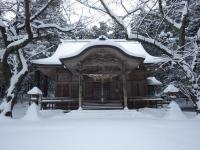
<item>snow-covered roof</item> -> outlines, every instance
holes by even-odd
[[[89,47],[103,45],[113,46],[118,48],[127,54],[131,56],[139,57],[141,58],[145,58],[144,63],[157,63],[163,61],[163,58],[151,56],[152,55],[148,54],[140,43],[136,41],[129,41],[121,39],[115,40],[117,39],[107,39],[103,40],[97,39],[90,40],[62,40],[61,44],[58,47],[55,53],[50,57],[42,59],[34,60],[31,61],[32,63],[37,64],[45,64],[56,65],[60,65],[61,63],[60,59],[65,58],[67,58],[75,56],[79,54]]]
[[[32,89],[27,92],[27,94],[32,95],[42,95],[42,91],[37,87],[33,87]]]
[[[148,77],[147,80],[147,84],[150,85],[162,85],[162,83],[154,77]]]
[[[172,84],[169,85],[165,88],[163,92],[166,93],[174,93],[179,92],[179,89]]]

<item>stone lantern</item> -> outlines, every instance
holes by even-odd
[[[29,104],[33,103],[33,102],[37,104],[37,106],[40,102],[42,97],[42,92],[38,87],[34,87],[26,93],[29,95],[30,95],[30,103]]]
[[[180,90],[172,84],[168,85],[164,90],[163,93],[165,93],[169,99],[169,100],[176,99],[177,98],[177,94]]]

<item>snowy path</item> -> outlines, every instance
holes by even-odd
[[[40,120],[36,121],[14,120],[0,118],[0,149],[5,150],[83,150],[159,150],[200,150],[200,145],[199,141],[200,133],[200,117],[195,119],[191,116],[181,120],[173,120],[164,119],[165,111],[161,110],[146,109],[145,111],[139,112],[133,110],[129,111],[120,110],[104,111],[75,111],[65,114],[57,113],[55,114],[47,112],[42,112]]]

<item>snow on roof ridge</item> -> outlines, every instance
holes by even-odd
[[[60,39],[62,43],[73,42],[89,42],[98,40],[98,38],[96,39]],[[126,42],[137,43],[135,44],[139,43],[140,43],[140,42],[132,40],[120,39],[107,39],[105,40],[110,40],[114,42]]]
[[[60,59],[65,58],[69,58],[77,55],[84,51],[87,48],[94,46],[102,45],[106,46],[114,46],[118,48],[128,55],[136,57],[145,58],[144,63],[148,64],[149,63],[157,63],[162,62],[165,60],[164,59],[160,57],[156,57],[151,55],[147,52],[146,51],[140,42],[136,41],[131,41],[123,39],[101,39],[101,41],[98,37],[98,39],[85,39],[81,40],[77,39],[64,40],[62,39],[57,49],[51,57],[36,60],[32,60],[31,63],[37,64],[50,65],[61,65],[61,63]]]
[[[101,45],[112,46],[116,47],[120,49],[124,52],[128,54],[136,57],[140,57],[145,59],[147,57],[143,54],[144,55],[140,54],[137,54],[137,55],[128,51],[125,47],[124,49],[124,46],[110,39],[101,40],[98,38],[99,39],[95,39],[91,41],[90,41],[84,45],[75,53],[70,56],[68,55],[63,55],[60,57],[59,58],[61,59],[68,58],[78,55],[84,51],[86,49],[93,46],[97,46]],[[138,44],[140,44],[139,42]]]

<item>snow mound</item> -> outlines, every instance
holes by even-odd
[[[200,114],[196,115],[196,116],[191,119],[195,121],[200,121]]]
[[[176,102],[172,101],[169,105],[168,108],[169,106],[169,108],[166,113],[164,117],[164,119],[173,120],[182,120],[186,119],[186,118],[182,112],[179,106]]]
[[[24,117],[23,116],[23,120],[32,120],[33,121],[40,120],[39,108],[38,107],[35,103],[32,103],[29,107]]]
[[[11,111],[11,100],[10,102],[6,102],[5,98],[2,103],[0,105],[0,111],[2,111],[1,114],[5,115],[5,113]]]
[[[5,100],[3,100],[0,105],[0,109],[1,111],[4,110],[5,105],[5,103],[6,105]]]
[[[4,114],[0,114],[0,122],[11,121],[12,121],[12,118],[10,117],[5,116]]]
[[[155,118],[161,118],[165,115],[166,109],[164,108],[148,108],[147,107],[139,109],[142,114],[146,115],[146,114],[150,116],[153,116]]]
[[[197,104],[197,109],[200,110],[200,100],[198,100],[196,104]]]

